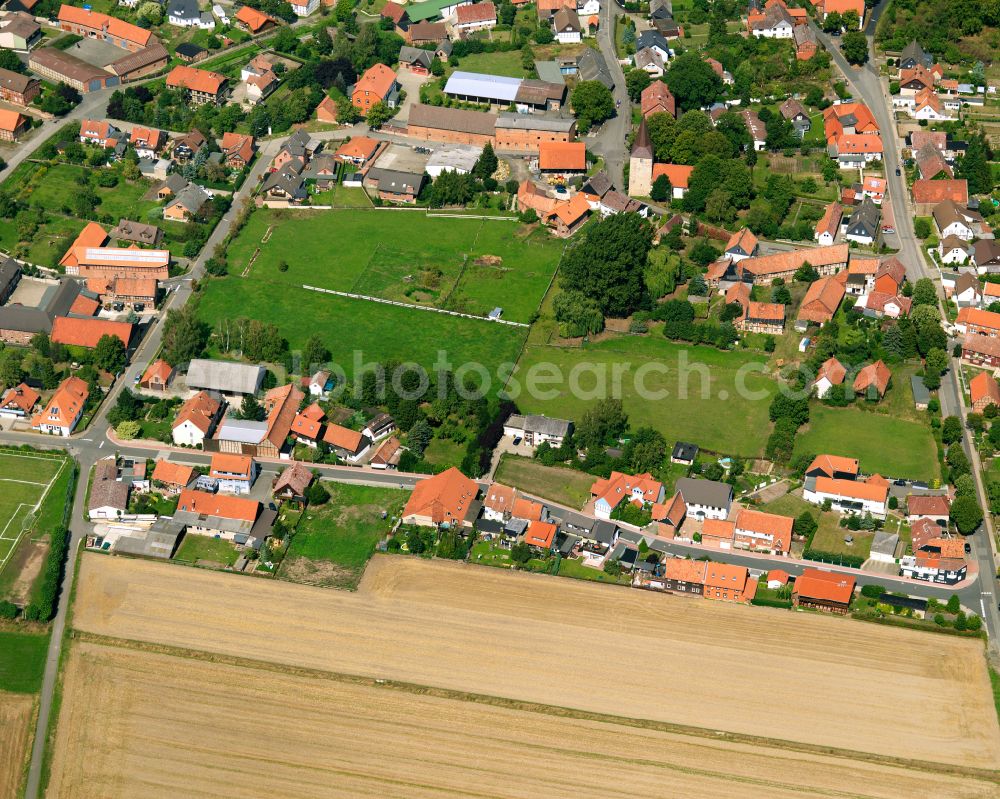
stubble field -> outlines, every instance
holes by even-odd
[[[13,797],[18,795],[18,789],[30,741],[31,727],[34,697],[27,694],[18,694],[0,691],[0,766],[0,797]]]
[[[375,557],[357,592],[351,594],[87,554],[82,560],[74,622],[85,640],[72,645],[51,796],[219,795],[218,785],[237,785],[241,796],[573,796],[722,794],[736,789],[745,796],[984,797],[997,795],[997,778],[963,770],[995,768],[1000,759],[1000,737],[981,650],[977,644],[829,618],[745,608],[402,557]],[[262,608],[249,625],[233,607]]]

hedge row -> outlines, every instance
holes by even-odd
[[[774,599],[762,597],[755,597],[751,602],[752,605],[789,609],[793,606],[791,600]]]
[[[807,547],[803,552],[803,558],[805,559],[828,563],[856,568],[860,568],[866,559],[862,557],[854,555],[845,555],[837,553],[833,553],[812,549]]]

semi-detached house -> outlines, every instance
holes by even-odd
[[[88,383],[73,375],[62,382],[43,410],[32,418],[32,429],[44,433],[66,437],[70,435],[82,416],[89,394]]]
[[[166,87],[173,89],[179,89],[186,92],[189,100],[193,105],[200,105],[208,103],[219,105],[225,100],[227,78],[219,73],[183,65],[178,65],[171,70],[166,79]]]
[[[829,499],[832,509],[840,513],[864,515],[869,514],[876,518],[885,519],[888,496],[888,486],[879,481],[871,482],[867,481],[838,479],[819,476],[821,477],[807,477],[803,489],[803,498],[813,504],[822,505]]]
[[[270,534],[277,512],[263,508],[260,502],[247,498],[215,494],[186,488],[181,493],[173,519],[184,526],[186,534],[205,535],[258,549]]]
[[[244,495],[249,493],[259,471],[259,465],[252,457],[225,453],[214,453],[211,459],[209,477],[216,481],[219,492],[240,495]]]
[[[698,519],[708,519],[723,520],[728,517],[733,497],[733,491],[730,485],[716,481],[687,478],[679,478],[675,484],[675,489],[683,498],[688,516]]]
[[[609,519],[613,511],[624,501],[634,502],[644,506],[662,502],[664,497],[664,486],[648,473],[630,475],[613,471],[608,479],[600,479],[594,482],[591,488],[591,495],[594,500],[594,515],[600,519]]]

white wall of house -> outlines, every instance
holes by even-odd
[[[723,507],[717,507],[685,502],[688,515],[707,519],[724,520],[728,517],[729,511],[729,506]]]
[[[831,508],[838,512],[864,515],[869,514],[876,518],[886,518],[886,506],[883,502],[854,498],[803,489],[803,499],[813,504],[822,505],[828,498],[831,502]]]
[[[172,435],[174,443],[179,446],[188,446],[197,447],[202,445],[205,437],[204,433],[196,426],[187,420],[181,424],[174,427],[172,431]]]
[[[562,44],[572,44],[579,43],[583,40],[580,31],[564,31],[556,34],[556,40]]]

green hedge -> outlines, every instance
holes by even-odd
[[[791,600],[785,600],[757,597],[754,598],[751,602],[752,605],[789,609],[793,606]]]
[[[806,548],[803,552],[803,558],[816,561],[856,568],[860,568],[866,559],[860,556],[839,554]]]

